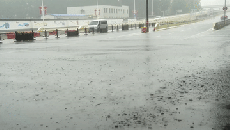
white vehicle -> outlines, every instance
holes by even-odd
[[[88,25],[89,27],[89,32],[107,32],[108,31],[108,27],[107,20],[95,20],[91,21],[92,22]]]
[[[156,16],[155,19],[161,19],[163,17],[159,16]]]

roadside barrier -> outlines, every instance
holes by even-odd
[[[67,37],[74,37],[79,36],[79,30],[78,29],[76,30],[68,30],[67,28]]]
[[[7,34],[7,39],[15,39],[15,33],[7,33],[6,36]]]
[[[139,28],[143,28],[144,26],[144,24],[139,24]]]
[[[36,32],[34,32],[34,37],[40,37],[40,33]]]
[[[56,35],[56,31],[52,31],[54,32],[49,32],[49,35]]]
[[[123,25],[125,24],[122,24],[122,30],[129,30],[129,25],[127,24]]]
[[[142,27],[141,29],[141,33],[147,33],[147,27]]]
[[[23,33],[15,32],[15,40],[18,41],[25,41],[36,40],[34,39],[34,35],[33,31],[28,33],[26,32],[21,32]]]
[[[225,21],[218,22],[214,24],[214,29],[217,30],[224,28],[224,27],[229,25],[230,24],[230,20],[226,20],[226,23],[223,22]]]

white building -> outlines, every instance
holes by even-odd
[[[75,7],[67,7],[67,14],[79,14],[92,15],[93,17],[102,18],[129,18],[129,6],[119,6],[103,5],[94,5],[96,6],[91,6]]]
[[[93,17],[88,15],[82,14],[49,14],[51,15],[46,15],[45,14],[44,19],[90,19],[88,18]],[[43,19],[43,16],[41,16],[41,19]]]

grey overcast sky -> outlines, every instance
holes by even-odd
[[[27,17],[40,18],[39,9],[38,7],[41,6],[42,0],[0,0],[0,18],[23,18]],[[44,5],[48,6],[47,13],[50,14],[66,14],[67,12],[67,7],[72,7],[89,5],[93,5],[97,3],[97,0],[44,0]],[[133,1],[135,0],[119,0],[124,2],[117,2],[119,1],[117,0],[98,0],[99,4],[106,5],[120,5],[122,4],[130,6],[130,10],[133,10]],[[138,10],[138,15],[141,16],[145,16],[145,0],[136,0],[136,10]],[[224,6],[224,1],[226,0],[201,0],[201,6],[210,5],[217,5]],[[154,3],[154,8],[155,15],[160,15],[163,13],[159,11],[159,7],[155,4]],[[130,11],[130,16],[133,16],[132,11]],[[161,0],[166,2],[171,0]],[[230,0],[227,0],[229,5],[230,5]],[[159,0],[153,0],[156,1],[154,2],[158,1],[158,5],[159,4]],[[152,0],[149,0],[150,5],[152,1]],[[151,10],[151,5],[150,6],[149,10]],[[179,5],[177,8],[181,8]],[[189,0],[185,0],[183,1],[187,1]],[[164,7],[167,8],[167,6]]]
[[[201,4],[202,6],[209,5],[224,5],[225,0],[201,0]],[[230,4],[230,1],[228,0],[227,0],[227,4]]]

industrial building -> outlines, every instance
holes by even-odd
[[[67,14],[81,14],[93,16],[95,18],[117,18],[115,19],[122,18],[129,18],[129,6],[123,6],[125,5],[119,6],[103,5],[93,5],[95,6],[91,6],[75,7],[67,7]]]

